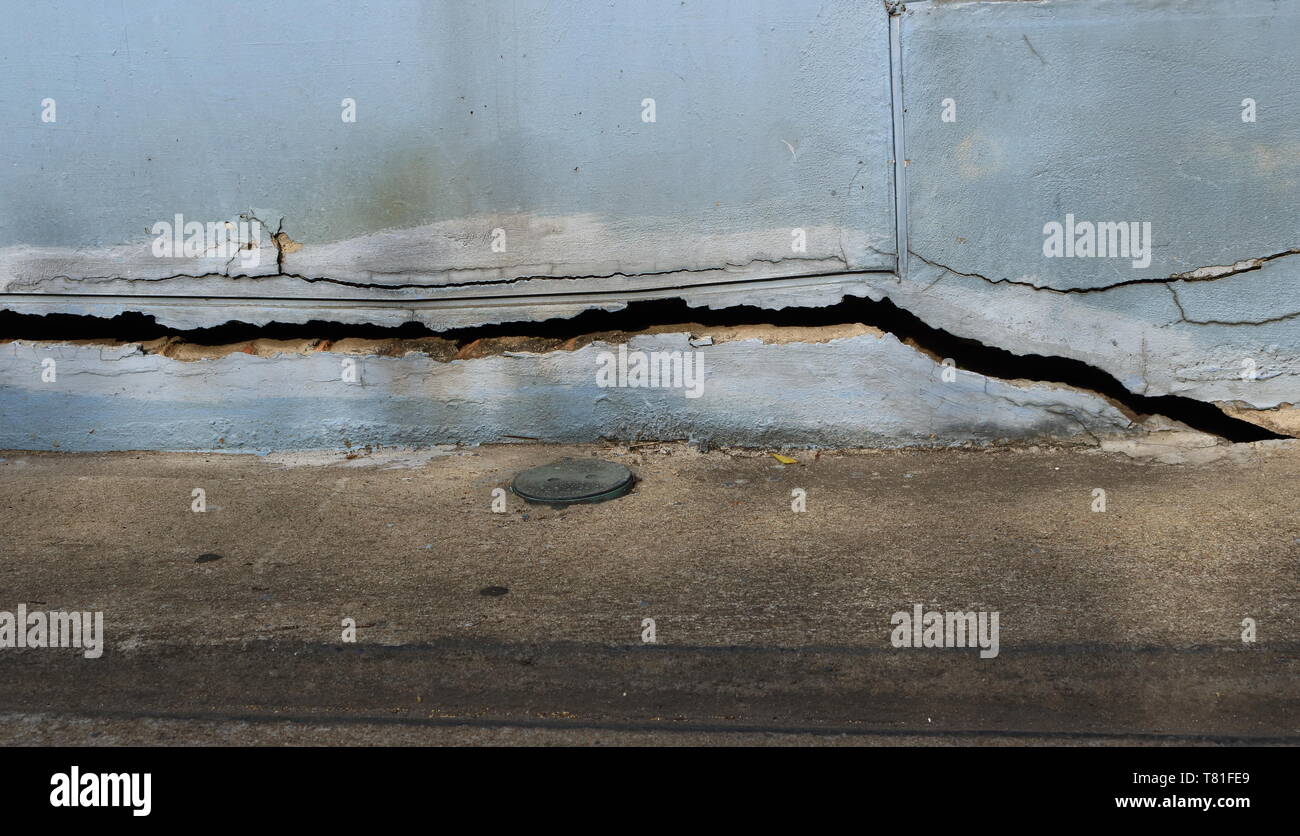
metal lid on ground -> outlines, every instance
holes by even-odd
[[[512,491],[526,501],[539,504],[560,505],[603,502],[626,494],[635,482],[635,475],[626,467],[617,463],[596,459],[565,458],[549,464],[529,469],[518,474],[512,484]]]

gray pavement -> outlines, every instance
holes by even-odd
[[[0,648],[0,742],[8,744],[881,744],[1212,744],[1300,742],[1300,448],[1293,442],[1205,449],[1171,435],[1173,447],[1130,445],[1123,451],[1024,447],[897,451],[796,452],[787,466],[763,451],[697,451],[683,445],[579,446],[516,445],[457,450],[271,456],[0,453],[0,609],[103,611],[107,650],[95,660],[74,648]],[[641,479],[633,493],[608,503],[557,510],[507,498],[505,513],[492,512],[493,493],[518,470],[567,455],[598,455],[628,464]],[[977,648],[895,648],[890,616],[918,604],[927,610],[998,612],[999,655],[981,659]],[[791,511],[793,489],[806,491],[807,512]],[[1254,619],[1257,640],[1243,643],[1243,619]],[[355,621],[355,642],[343,641],[344,618]],[[645,618],[654,620],[655,643],[644,642]],[[204,492],[206,510],[192,511],[196,487]],[[1106,511],[1093,511],[1098,487],[1105,491]]]

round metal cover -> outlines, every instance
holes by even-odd
[[[595,459],[566,458],[553,463],[529,469],[518,474],[512,484],[513,492],[528,502],[554,505],[600,502],[618,497],[628,492],[636,479],[627,467],[616,463]]]

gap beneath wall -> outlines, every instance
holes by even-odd
[[[160,326],[152,316],[131,312],[108,318],[63,314],[37,315],[0,311],[0,340],[142,343],[165,339],[200,346],[223,346],[259,340],[311,340],[326,345],[345,339],[406,341],[434,338],[459,350],[481,343],[490,350],[490,340],[529,338],[537,342],[528,351],[566,350],[592,341],[623,342],[642,331],[685,332],[712,327],[769,326],[775,329],[862,325],[882,330],[938,362],[949,357],[960,370],[1000,379],[1060,384],[1102,395],[1137,422],[1156,414],[1235,443],[1288,438],[1249,422],[1228,416],[1214,404],[1176,395],[1144,396],[1130,392],[1111,374],[1075,359],[1032,354],[1021,355],[935,328],[890,301],[848,298],[832,306],[767,309],[745,305],[718,309],[689,306],[679,299],[635,301],[616,311],[593,309],[569,318],[532,322],[504,323],[436,331],[415,322],[396,327],[317,321],[299,324],[273,323],[258,325],[235,322],[209,328],[182,330]]]

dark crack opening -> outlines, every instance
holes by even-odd
[[[1246,421],[1228,416],[1213,404],[1177,395],[1147,396],[1131,393],[1111,374],[1076,359],[1032,354],[1022,355],[936,329],[891,301],[848,298],[835,305],[823,307],[796,307],[773,310],[746,305],[715,309],[690,307],[679,299],[636,301],[617,311],[593,309],[569,318],[494,324],[436,331],[414,321],[395,327],[319,321],[257,325],[235,322],[209,328],[182,330],[160,326],[152,316],[133,312],[107,318],[65,314],[32,315],[0,310],[0,337],[42,341],[94,340],[140,342],[171,336],[196,345],[225,345],[259,339],[293,340],[406,339],[437,336],[463,347],[477,340],[504,337],[532,337],[562,341],[601,332],[635,332],[658,326],[728,327],[758,325],[811,327],[856,324],[878,328],[938,360],[951,357],[958,369],[1004,380],[1020,379],[1060,384],[1097,393],[1113,402],[1136,422],[1156,414],[1235,443],[1289,438]]]

